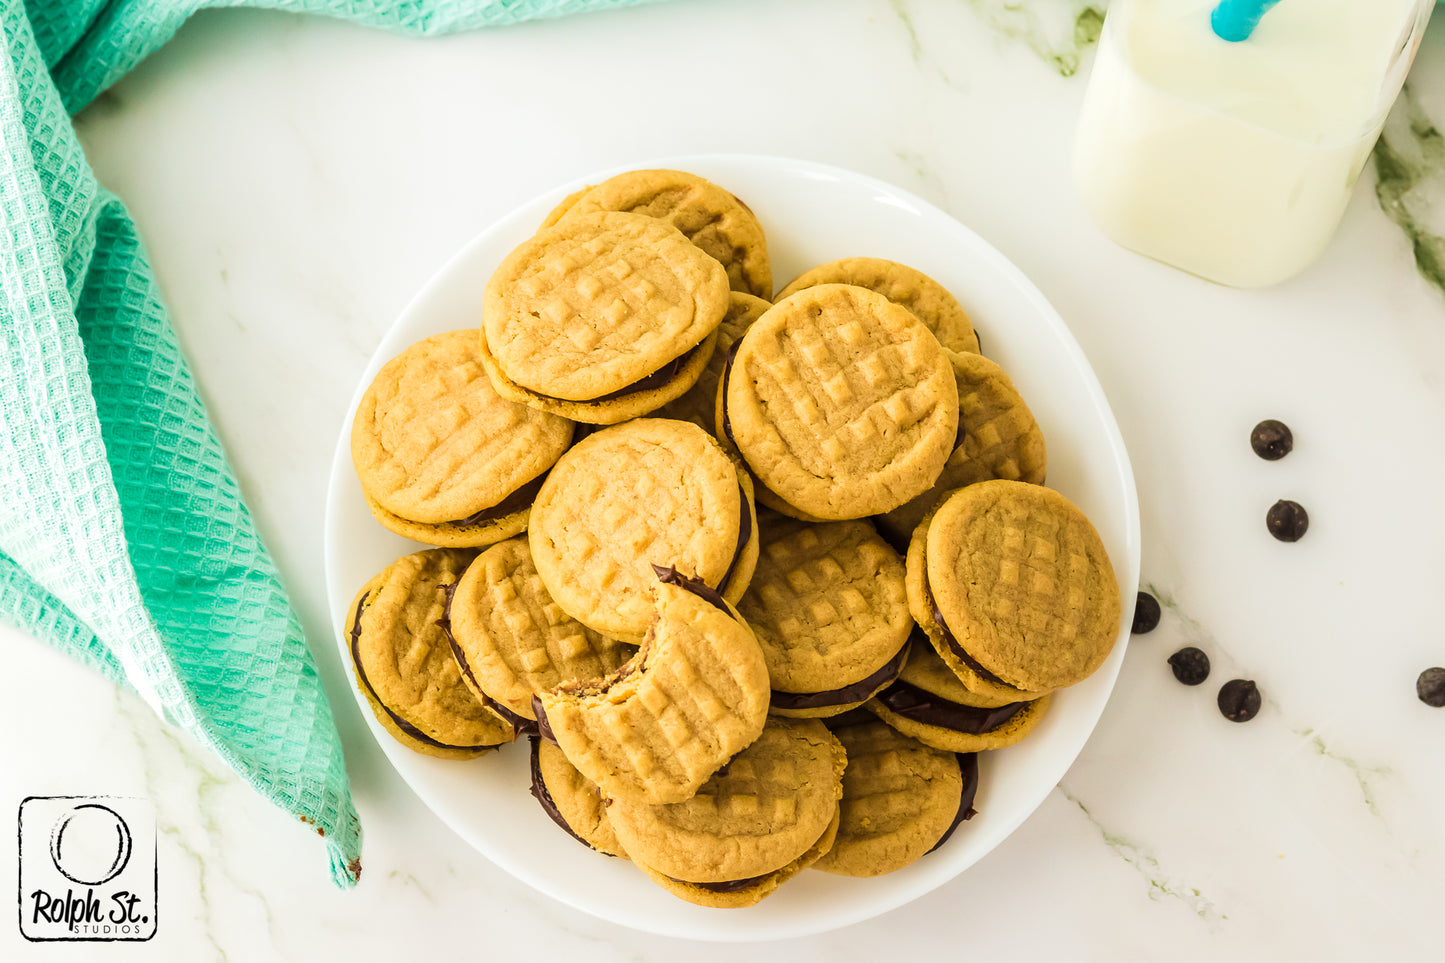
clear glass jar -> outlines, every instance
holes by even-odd
[[[1289,278],[1313,262],[1328,245],[1417,49],[1435,0],[1283,0],[1267,14],[1250,39],[1232,44],[1214,36],[1208,19],[1215,0],[1114,0],[1108,11],[1079,124],[1074,159],[1076,181],[1084,203],[1103,232],[1123,246],[1211,280],[1239,287],[1263,287]]]

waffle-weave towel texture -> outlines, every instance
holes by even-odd
[[[0,0],[5,56],[0,56],[0,560],[0,616],[134,689],[154,710],[214,751],[261,793],[324,837],[334,881],[351,886],[359,878],[361,833],[330,708],[280,576],[259,536],[177,342],[134,224],[119,199],[98,185],[77,140],[69,117],[172,36],[190,14],[201,7],[250,6],[320,14],[412,34],[441,33],[623,5],[637,0],[84,0]]]

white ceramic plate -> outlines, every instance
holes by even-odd
[[[1089,680],[1058,694],[1042,724],[1018,746],[982,756],[976,817],[964,824],[945,847],[896,873],[873,879],[852,879],[805,871],[759,905],[743,910],[713,910],[685,903],[657,888],[629,863],[591,852],[554,826],[530,795],[526,741],[466,763],[433,759],[404,748],[382,729],[353,683],[353,694],[389,760],[426,805],[477,850],[522,881],[571,906],[619,924],[669,936],[726,941],[775,939],[827,931],[886,912],[949,882],[1001,842],[1034,811],[1075,760],[1105,706],[1124,655],[1139,572],[1140,538],[1135,486],[1124,444],[1100,385],[1076,342],[1054,309],[1018,269],[969,229],[914,195],[869,177],[811,162],[759,156],[711,155],[664,159],[589,175],[530,201],[477,236],[424,287],[382,340],[355,393],[351,413],[380,366],[416,341],[438,332],[480,325],[483,287],[499,260],[530,235],[556,203],[573,190],[633,167],[669,167],[699,173],[736,193],[757,213],[766,231],[777,286],[816,264],[846,256],[873,255],[910,264],[940,281],[958,297],[980,331],[984,352],[1009,372],[1043,428],[1048,447],[1048,482],[1078,504],[1098,527],[1113,561],[1125,601],[1121,635],[1110,657]],[[383,529],[369,514],[349,458],[350,412],[338,441],[328,495],[324,550],[329,600],[338,647],[347,666],[347,610],[360,586],[395,559],[420,547]]]

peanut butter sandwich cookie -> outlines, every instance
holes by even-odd
[[[507,400],[497,394],[482,367],[474,328],[437,335],[418,342],[383,366],[362,398],[353,421],[351,439],[353,463],[370,510],[385,527],[405,537],[430,544],[451,547],[488,545],[520,533],[526,527],[528,511],[547,471],[572,441],[572,422]]]
[[[537,697],[533,708],[543,737],[557,743],[570,762],[609,798],[663,804],[689,799],[725,762],[759,736],[767,716],[768,694],[767,668],[752,632],[716,591],[667,567],[655,575],[654,622],[638,654],[614,673],[600,680],[566,683]]]
[[[827,284],[810,287],[774,305],[744,334],[724,375],[723,430],[761,485],[798,511],[819,519],[841,520],[888,512],[923,493],[934,483],[955,443],[958,424],[957,388],[948,356],[937,340],[911,312],[872,291],[850,285]]]
[[[753,906],[830,849],[838,828],[841,781],[847,762],[841,743],[819,721],[772,718],[756,741],[738,754],[689,799],[666,805],[652,805],[618,798],[608,812],[618,839],[631,858],[656,884],[690,903],[715,907]]]
[[[899,870],[941,846],[960,823],[971,816],[977,785],[977,759],[962,760],[956,753],[933,749],[874,719],[861,724],[829,726],[847,753],[847,767],[843,775],[840,823],[835,844],[812,868],[839,875],[870,878]]]
[[[943,660],[973,692],[1025,701],[1083,680],[1103,662],[1114,645],[1120,617],[1120,594],[1112,566],[1097,531],[1080,510],[1059,493],[1045,487],[1007,480],[993,480],[966,487],[948,496],[916,530],[907,555],[909,607]]]
[[[1003,701],[1009,697],[989,696],[973,693],[943,661],[924,638],[913,643],[908,663],[897,680],[864,705],[890,726],[928,746],[952,752],[978,752],[1011,746],[1033,731],[1049,708],[1053,696],[1047,695],[1028,701]]]
[[[897,262],[872,257],[852,257],[838,260],[813,268],[791,281],[776,297],[781,300],[807,288],[826,283],[842,283],[867,288],[908,309],[933,332],[943,346],[954,352],[978,353],[978,340],[967,314],[952,294],[938,282],[922,272]]]
[[[592,433],[560,459],[538,497],[529,528],[531,555],[545,587],[564,612],[608,637],[639,644],[655,616],[653,565],[670,566],[715,588],[731,603],[736,603],[746,589],[757,561],[758,543],[751,498],[751,481],[728,457],[716,440],[694,424],[664,419],[640,419]]]
[[[878,535],[866,519],[815,524],[775,516],[760,525],[762,543],[757,569],[738,608],[754,631],[767,662],[772,690],[770,712],[793,717],[833,717],[860,705],[898,678],[907,656],[905,647],[914,624],[908,608],[903,560]]]
[[[722,375],[732,346],[740,339],[750,325],[772,305],[768,302],[751,295],[732,292],[728,311],[718,328],[716,349],[695,385],[684,394],[655,411],[653,416],[693,422],[711,434],[716,431],[716,407]]]
[[[566,614],[547,592],[533,563],[527,538],[517,537],[487,548],[467,568],[450,596],[446,618],[454,653],[465,679],[480,699],[521,730],[536,729],[531,702],[534,695],[568,681],[597,679],[618,669],[635,651],[633,647],[597,633]]]
[[[381,725],[404,745],[426,755],[456,759],[468,759],[515,737],[513,728],[479,702],[462,679],[440,623],[444,613],[445,589],[457,581],[474,554],[463,550],[435,549],[402,557],[366,584],[355,601],[350,622],[350,652],[358,684]]]
[[[956,445],[935,484],[925,493],[875,520],[880,532],[894,546],[904,551],[922,517],[949,491],[986,480],[1005,479],[1043,485],[1045,479],[1046,451],[1043,435],[1033,415],[1007,374],[995,363],[977,354],[951,354],[959,398],[959,425]]]
[[[583,194],[566,210],[559,221],[604,211],[628,212],[655,217],[672,226],[724,267],[732,290],[764,298],[772,297],[773,280],[764,232],[754,213],[743,202],[721,187],[697,175],[679,171],[661,169],[633,171],[617,175]]]
[[[488,282],[484,297],[481,359],[498,393],[511,400],[579,421],[608,425],[642,415],[683,394],[696,382],[715,348],[714,332],[729,307],[727,272],[668,223],[639,214],[595,213],[567,217],[524,242],[503,260]]]
[[[531,736],[531,792],[552,821],[578,841],[601,853],[626,858],[608,819],[607,805],[596,786],[576,769],[557,746],[536,736]]]

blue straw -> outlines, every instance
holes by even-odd
[[[1211,15],[1211,24],[1215,34],[1225,41],[1238,42],[1248,39],[1259,23],[1264,14],[1280,0],[1220,0]]]

